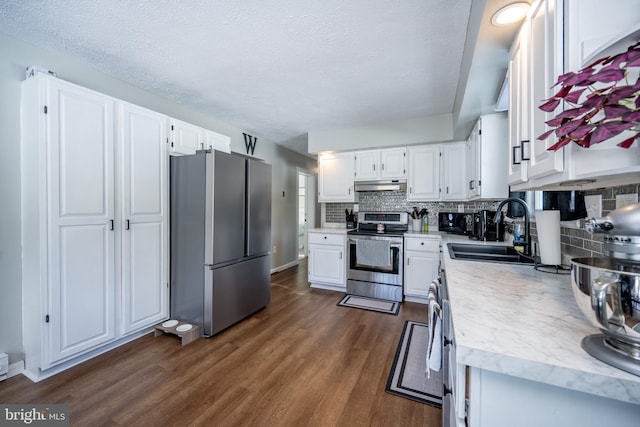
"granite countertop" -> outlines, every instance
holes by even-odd
[[[516,265],[451,259],[445,243],[469,239],[443,234],[443,260],[450,300],[455,337],[457,363],[610,398],[640,404],[640,377],[630,374],[601,362],[585,352],[580,345],[583,336],[600,333],[585,318],[574,300],[570,275],[560,275],[536,271],[531,265]]]

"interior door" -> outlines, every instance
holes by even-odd
[[[46,368],[61,360],[110,341],[114,338],[115,261],[114,256],[115,242],[114,171],[113,100],[106,96],[52,78],[48,82],[49,106],[48,111],[49,129],[49,200],[50,232],[48,248],[50,270],[49,283],[49,304],[47,316],[49,321],[49,358],[46,353],[41,367]]]

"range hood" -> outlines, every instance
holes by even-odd
[[[356,181],[354,184],[355,191],[362,192],[387,191],[406,191],[406,180],[380,180],[376,181]]]

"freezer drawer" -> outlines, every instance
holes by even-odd
[[[211,307],[210,318],[205,314],[205,324],[204,335],[211,336],[223,330],[254,313],[270,303],[270,273],[271,259],[270,255],[267,255],[219,268],[213,269],[210,298],[207,305]],[[205,313],[209,310],[205,306]]]

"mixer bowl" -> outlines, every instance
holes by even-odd
[[[586,318],[606,335],[608,344],[614,349],[640,361],[640,263],[633,261],[629,261],[606,257],[593,257],[591,258],[575,258],[571,260],[572,268],[572,288],[575,300]]]

